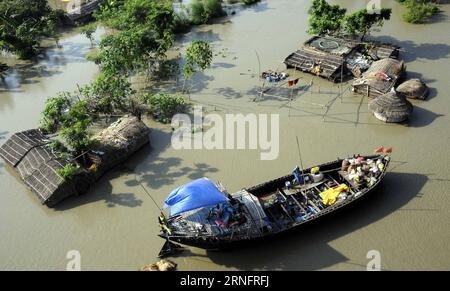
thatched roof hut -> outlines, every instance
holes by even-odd
[[[403,61],[388,58],[373,62],[371,66],[362,76],[362,77],[354,81],[352,85],[353,87],[353,91],[367,96],[370,98],[375,98],[381,95],[385,94],[389,92],[394,88],[398,81],[404,74],[406,70],[406,66]]]
[[[58,170],[65,166],[68,162],[61,160],[48,146],[49,140],[38,128],[16,133],[0,147],[0,156],[17,171],[24,182],[38,197],[42,203],[51,206],[68,196],[77,195],[82,184],[81,180],[75,179],[70,183],[66,183],[58,173]]]
[[[377,42],[361,42],[351,39],[328,36],[314,36],[308,40],[296,51],[290,54],[284,61],[288,68],[293,68],[320,76],[334,82],[340,82],[343,75],[347,74],[347,69],[345,65],[355,54],[365,50],[369,47],[369,53],[374,60],[386,58],[397,58],[399,53],[399,47],[393,45]]]
[[[389,93],[382,95],[377,98],[370,101],[369,104],[369,108],[374,114],[376,118],[385,122],[401,122],[407,119],[412,111],[413,107],[411,103],[402,96],[397,95],[395,92],[389,92]]]
[[[65,180],[58,174],[58,170],[62,168],[69,162],[62,159],[48,147],[49,139],[38,129],[29,130],[15,134],[0,147],[0,156],[17,171],[24,182],[38,197],[44,205],[52,207],[67,197],[80,195],[86,192],[92,184],[106,171],[126,159],[143,145],[149,142],[149,128],[141,121],[134,117],[123,117],[99,133],[96,137],[97,143],[93,148],[93,152],[89,155],[92,159],[96,166],[94,171],[81,168],[70,180]]]
[[[419,79],[415,78],[404,82],[398,86],[396,90],[398,94],[403,96],[407,98],[415,99],[419,99],[423,100],[426,99],[429,90],[425,83],[423,82]]]

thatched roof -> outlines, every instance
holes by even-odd
[[[415,78],[417,79],[411,79],[399,85],[396,90],[398,94],[403,96],[407,98],[418,99],[424,100],[427,96],[429,90],[425,83],[421,81],[422,80]]]
[[[284,62],[288,68],[294,68],[306,72],[312,73],[317,75],[328,79],[332,81],[336,81],[340,74],[340,69],[344,61],[343,57],[341,56],[318,52],[306,49],[301,49],[291,54],[286,58]]]
[[[134,117],[125,117],[112,124],[107,128],[100,132],[96,138],[98,143],[94,150],[104,151],[99,159],[101,162],[98,172],[89,172],[85,169],[81,168],[75,176],[66,181],[58,174],[58,170],[64,167],[68,162],[60,159],[47,145],[49,141],[45,135],[38,129],[34,129],[22,132],[16,133],[1,146],[0,151],[0,156],[18,172],[25,183],[36,194],[43,204],[52,207],[67,197],[82,194],[87,191],[90,185],[97,179],[107,170],[121,162],[138,149],[144,144],[149,142],[149,128],[141,121]]]
[[[394,92],[389,92],[389,93],[382,95],[377,98],[370,101],[369,104],[369,109],[374,113],[375,117],[383,121],[388,122],[401,122],[407,119],[412,111],[413,107],[411,103],[403,97],[398,95]]]
[[[371,98],[375,98],[381,95],[389,92],[395,86],[406,70],[406,66],[403,61],[401,61],[389,58],[386,58],[372,63],[371,67],[362,75],[362,77],[354,81],[352,85],[354,90],[359,93],[367,95]]]
[[[328,36],[315,36],[305,42],[302,47],[288,56],[284,61],[288,68],[295,68],[302,71],[312,73],[335,82],[340,81],[341,77],[341,73],[346,73],[345,67],[342,68],[348,57],[356,52],[364,50],[368,45],[370,54],[374,59],[393,58],[398,58],[399,47],[387,44],[376,42],[359,42],[353,39],[339,38]]]
[[[15,167],[28,152],[33,148],[44,144],[49,142],[45,135],[38,129],[33,129],[25,131],[16,133],[9,138],[0,148],[0,156],[8,163],[12,166]]]
[[[131,154],[149,142],[149,134],[150,130],[144,123],[133,116],[126,116],[113,123],[94,137],[94,144],[92,147],[93,153],[88,154],[97,167],[96,176],[100,176],[107,170],[128,158]]]
[[[33,129],[21,132],[15,134],[2,145],[0,149],[0,156],[18,172],[25,183],[38,197],[42,203],[49,205],[58,197],[58,199],[76,194],[75,188],[63,181],[62,177],[58,175],[57,170],[64,167],[67,162],[60,160],[47,145],[50,140],[38,129]]]

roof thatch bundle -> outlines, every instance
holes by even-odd
[[[396,60],[391,58],[386,58],[372,63],[371,67],[364,73],[362,77],[354,81],[352,85],[355,92],[366,95],[370,98],[375,98],[381,95],[389,92],[397,83],[406,70],[406,66],[403,61]]]
[[[369,108],[374,114],[376,118],[385,122],[402,122],[408,118],[413,109],[412,105],[405,97],[397,95],[395,92],[390,92],[370,101],[369,104]]]
[[[425,83],[423,82],[419,79],[415,78],[416,79],[411,79],[399,85],[396,90],[398,94],[403,96],[407,98],[418,99],[424,100],[427,96],[429,90]]]

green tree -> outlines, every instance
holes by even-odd
[[[66,145],[72,150],[75,156],[79,155],[86,151],[91,143],[90,134],[88,129],[92,122],[88,109],[88,103],[84,101],[80,101],[73,104],[70,108],[68,112],[66,117],[63,121],[59,133],[60,138],[64,140]]]
[[[92,48],[93,47],[94,41],[94,34],[97,29],[97,24],[95,23],[91,23],[86,25],[81,28],[81,33],[87,37],[90,42]]]
[[[40,40],[45,37],[56,36],[56,28],[60,23],[63,16],[60,10],[52,11],[46,0],[35,0],[31,1],[25,0],[4,0],[0,2],[0,49],[17,54],[21,58],[29,58],[35,55],[38,51]]]
[[[331,5],[325,0],[314,0],[311,7],[309,8],[308,12],[311,16],[308,23],[309,27],[308,29],[308,33],[321,35],[326,34],[335,34],[340,32],[343,22],[344,17],[347,9],[342,8],[338,5]]]
[[[183,91],[185,90],[186,82],[188,79],[192,78],[195,73],[199,71],[203,71],[211,65],[213,57],[213,53],[211,48],[209,44],[203,41],[197,40],[191,42],[186,51],[185,59],[186,63],[183,66],[183,76],[185,77],[185,81],[183,87]]]
[[[105,24],[117,29],[118,31],[104,38],[101,42],[99,55],[102,71],[107,74],[130,74],[137,71],[148,71],[164,58],[167,51],[172,45],[174,40],[173,28],[174,24],[174,12],[170,1],[129,0],[124,2],[118,6],[107,5],[103,7],[97,18]]]
[[[345,23],[345,31],[350,34],[354,35],[360,35],[362,41],[366,35],[370,33],[370,29],[374,26],[381,27],[384,23],[385,20],[389,20],[391,15],[391,9],[384,8],[378,13],[369,13],[366,9],[360,10],[348,15],[346,15],[344,19]]]
[[[61,125],[64,121],[66,117],[66,113],[72,105],[70,93],[66,92],[60,92],[57,96],[53,97],[47,99],[45,106],[42,112],[42,118],[39,127],[47,133],[55,133],[59,129]]]
[[[116,76],[101,74],[93,83],[80,89],[80,92],[83,100],[88,102],[88,107],[90,112],[100,114],[104,114],[108,115],[121,112],[130,112],[130,98],[135,92],[131,87],[131,82],[130,84],[124,76]]]

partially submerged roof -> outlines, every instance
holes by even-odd
[[[413,110],[412,104],[402,96],[397,95],[395,92],[390,92],[370,101],[369,108],[374,114],[374,116],[383,121],[388,122],[401,122],[408,118],[410,114]]]
[[[95,148],[102,151],[98,159],[100,164],[96,164],[92,171],[81,167],[74,176],[66,181],[58,174],[58,170],[62,168],[68,163],[78,163],[74,160],[67,161],[60,158],[48,145],[50,141],[38,128],[16,133],[0,147],[0,156],[17,171],[24,182],[38,197],[44,205],[51,207],[67,197],[82,194],[88,190],[89,186],[107,170],[118,164],[149,141],[149,128],[141,121],[134,117],[123,117],[98,134],[97,139],[100,144]]]
[[[38,129],[33,129],[16,133],[0,147],[0,156],[7,162],[16,169],[27,186],[29,186],[33,192],[37,194],[42,203],[49,204],[57,197],[61,200],[61,195],[65,197],[76,194],[74,187],[63,187],[64,181],[60,175],[58,175],[57,170],[63,168],[66,163],[58,158],[47,145],[49,141],[45,135]]]
[[[33,129],[25,131],[16,133],[11,136],[0,148],[0,156],[7,162],[12,166],[15,167],[29,151],[35,147],[42,145],[49,142],[45,135],[38,129]]]
[[[399,50],[398,46],[377,42],[359,42],[355,40],[343,38],[339,38],[328,36],[315,36],[305,42],[302,47],[288,56],[284,62],[288,68],[294,68],[303,71],[315,74],[328,79],[334,82],[340,81],[341,74],[345,73],[345,63],[348,57],[358,51],[362,50],[367,51],[371,58],[375,60],[387,58],[397,58]]]
[[[383,94],[390,92],[394,88],[398,81],[403,75],[406,70],[406,66],[403,61],[396,60],[391,58],[382,59],[373,63],[367,71],[363,73],[362,77],[354,81],[352,85],[355,92],[368,95],[371,98],[375,98]]]
[[[407,98],[418,99],[424,100],[427,96],[429,90],[426,84],[422,81],[419,79],[415,78],[406,81],[398,86],[396,89],[397,93]]]

